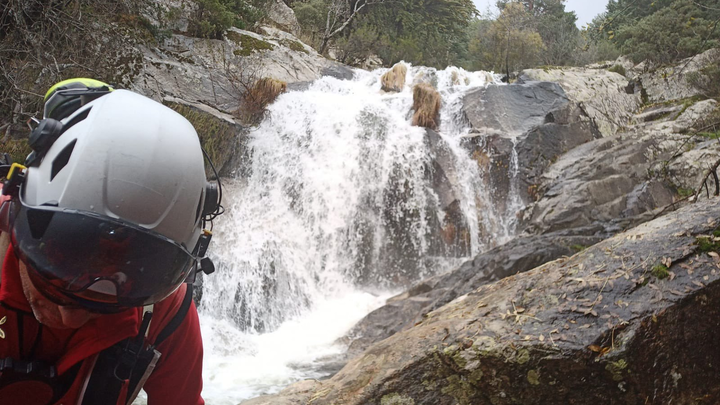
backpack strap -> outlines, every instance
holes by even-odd
[[[125,399],[127,405],[132,403],[153,371],[162,354],[154,349],[165,340],[182,324],[192,302],[192,285],[188,285],[185,296],[179,308],[173,317],[163,328],[153,344],[149,344],[147,337],[152,313],[146,307],[143,314],[143,321],[139,333],[136,337],[127,339],[101,352],[94,368],[83,400],[83,404],[116,404],[121,397]],[[127,391],[122,389],[127,383]],[[123,392],[127,392],[127,396],[123,396]]]
[[[193,292],[193,285],[188,283],[184,299],[182,303],[173,317],[165,326],[155,340],[154,344],[148,347],[147,354],[140,358],[132,374],[128,391],[130,393],[127,404],[131,404],[137,396],[147,380],[150,376],[159,360],[161,353],[155,349],[174,332],[183,322],[192,302]]]
[[[158,336],[154,342],[154,346],[157,347],[165,340],[182,324],[192,302],[193,292],[193,285],[188,283],[185,296],[181,305],[175,315]]]

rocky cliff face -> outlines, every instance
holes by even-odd
[[[211,148],[218,152],[211,155],[220,171],[233,155],[237,153],[239,139],[242,146],[243,135],[247,130],[247,126],[237,119],[242,94],[253,81],[265,77],[281,80],[290,84],[312,81],[326,74],[334,74],[338,71],[353,73],[350,69],[344,68],[322,57],[309,47],[290,34],[271,27],[262,27],[263,35],[234,28],[227,31],[223,39],[219,40],[198,38],[175,34],[156,47],[140,46],[138,50],[142,56],[135,61],[136,65],[129,79],[128,88],[171,105],[181,112],[192,111],[193,123],[203,138],[212,141]],[[226,132],[231,127],[234,134],[230,137]]]

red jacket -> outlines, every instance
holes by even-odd
[[[60,376],[81,362],[79,371],[70,388],[56,405],[74,405],[79,403],[84,384],[99,352],[127,338],[137,336],[143,308],[132,309],[118,314],[104,315],[89,322],[77,330],[59,330],[40,325],[34,317],[22,290],[17,259],[10,246],[4,260],[0,283],[0,360],[8,357],[27,360],[30,350],[35,351],[32,359],[55,365]],[[196,307],[192,304],[179,328],[157,347],[161,356],[154,371],[143,387],[148,395],[148,405],[204,405],[201,395],[202,385],[202,343]],[[154,306],[147,342],[152,343],[177,311],[185,295],[186,289],[184,284],[177,292]],[[0,394],[0,405],[28,404],[32,392],[22,392],[15,399]]]

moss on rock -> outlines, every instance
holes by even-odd
[[[221,119],[199,109],[187,105],[165,101],[166,105],[185,117],[195,128],[199,136],[202,145],[214,163],[218,172],[228,162],[235,149],[234,147],[238,131],[236,126],[231,123]],[[213,175],[212,170],[207,162],[205,162],[206,175],[210,176]]]
[[[238,33],[230,30],[226,35],[227,39],[240,45],[241,49],[237,49],[233,51],[234,55],[246,57],[257,51],[258,52],[275,49],[275,45],[263,40],[247,35]]]
[[[393,393],[386,395],[381,398],[380,405],[415,405],[415,401],[411,398],[397,393]]]
[[[306,54],[310,54],[309,53],[303,44],[298,41],[296,41],[288,39],[284,39],[279,41],[281,45],[282,45],[294,51],[298,52],[302,52]]]

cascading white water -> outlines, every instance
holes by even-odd
[[[312,83],[307,90],[283,93],[269,109],[267,119],[249,135],[250,161],[245,162],[247,176],[226,182],[224,200],[227,213],[217,221],[211,250],[218,272],[204,279],[201,318],[206,351],[204,396],[209,404],[235,404],[246,398],[276,391],[295,380],[323,377],[322,359],[343,352],[334,342],[369,311],[383,304],[391,292],[413,281],[448,269],[457,260],[441,256],[427,262],[428,256],[439,255],[432,245],[433,223],[444,223],[436,193],[427,182],[427,169],[432,164],[424,129],[410,126],[413,80],[431,80],[443,96],[440,135],[451,152],[454,168],[447,176],[454,185],[469,234],[469,254],[474,254],[511,232],[506,212],[493,212],[490,192],[486,190],[477,163],[460,144],[469,131],[461,113],[462,97],[468,89],[497,82],[491,74],[451,68],[441,71],[419,67],[410,67],[404,92],[387,94],[380,92],[381,70],[373,72],[356,71],[355,80],[343,81],[327,77]]]

